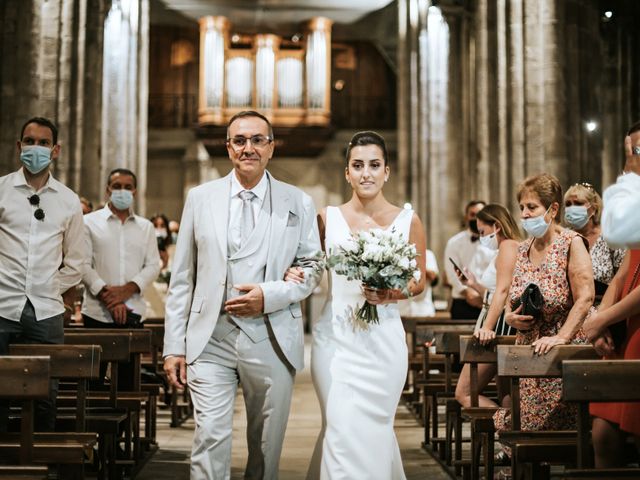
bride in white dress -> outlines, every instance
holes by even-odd
[[[311,364],[312,377],[321,407],[323,423],[307,475],[307,480],[386,480],[405,479],[400,453],[393,427],[396,410],[406,378],[408,356],[405,335],[396,301],[406,298],[400,291],[363,288],[359,281],[349,281],[331,270],[329,281],[329,297],[320,318],[314,325]],[[352,199],[338,207],[327,207],[319,216],[319,228],[324,249],[328,253],[335,247],[348,241],[352,232],[374,229],[396,229],[422,253],[426,250],[423,224],[413,211],[394,206],[383,197],[382,189],[389,176],[386,149],[383,138],[373,132],[359,132],[352,138],[347,151],[346,179],[353,189]],[[363,304],[365,299],[378,306],[379,324],[370,324],[367,328],[354,324],[350,314]],[[414,296],[424,289],[425,265],[424,255],[417,258],[422,280],[410,284],[409,289]],[[297,269],[291,269],[286,280],[296,281]]]

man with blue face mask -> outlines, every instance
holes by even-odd
[[[85,215],[86,240],[91,257],[90,265],[85,269],[83,277],[85,291],[82,312],[84,326],[90,328],[135,328],[141,326],[140,321],[145,314],[146,304],[141,292],[157,278],[160,270],[160,261],[154,228],[151,222],[145,218],[134,214],[132,207],[136,193],[137,181],[135,174],[128,169],[118,168],[109,173],[106,191],[107,202],[104,208]],[[119,367],[121,383],[120,387],[126,389],[132,387],[127,380],[132,376],[128,374],[131,367],[128,363],[124,363]]]
[[[64,297],[80,282],[86,255],[81,205],[78,196],[63,184],[54,179],[50,172],[50,164],[57,159],[60,152],[57,128],[49,119],[34,116],[23,125],[17,145],[21,168],[15,172],[0,178],[0,323],[0,355],[7,354],[10,343],[63,343],[63,315],[66,307]],[[51,383],[49,400],[36,402],[36,430],[53,431],[55,422],[57,382]],[[8,412],[6,406],[0,404],[0,432],[5,428]]]

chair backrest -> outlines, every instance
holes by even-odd
[[[126,331],[122,332],[117,332],[94,330],[101,333],[86,332],[84,329],[74,329],[70,330],[65,330],[64,338],[65,344],[82,345],[98,345],[102,348],[101,357],[101,361],[119,361],[124,362],[129,360],[131,339],[130,335]]]
[[[50,391],[50,358],[46,356],[23,357],[19,356],[0,356],[0,377],[2,381],[2,388],[0,388],[0,398],[7,399],[22,400],[22,407],[20,444],[20,464],[32,463],[33,455],[34,405],[34,400],[48,398]]]
[[[49,394],[50,366],[50,358],[47,356],[35,356],[31,357],[13,356],[0,356],[0,378],[2,378],[2,386],[0,389],[0,398],[7,399],[31,400],[48,398]]]
[[[66,379],[85,379],[98,378],[100,370],[101,347],[97,345],[39,344],[15,344],[9,346],[9,351],[11,355],[27,356],[50,356],[51,368],[50,374],[51,378]]]
[[[468,335],[473,333],[473,327],[466,325],[458,325],[460,326],[441,327],[435,328],[433,332],[435,340],[436,352],[443,354],[457,354],[460,350],[460,344],[459,340],[461,335]]]
[[[479,397],[480,391],[478,381],[478,365],[479,363],[496,365],[497,361],[497,347],[500,345],[513,345],[515,342],[515,336],[497,336],[488,345],[481,345],[473,335],[461,335],[459,339],[460,359],[461,363],[468,363],[469,367],[470,397],[471,407],[479,407]]]
[[[102,348],[98,345],[40,344],[22,344],[20,345],[10,345],[10,354],[15,355],[29,356],[34,355],[48,355],[51,360],[51,378],[77,380],[76,407],[76,431],[85,431],[86,423],[86,401],[87,379],[99,379],[101,355]]]
[[[514,345],[516,336],[497,336],[487,345],[481,345],[473,335],[461,335],[459,339],[460,357],[461,362],[466,363],[482,363],[497,364],[497,349],[499,345]]]
[[[563,345],[555,346],[546,355],[538,355],[534,353],[534,348],[530,345],[498,345],[498,375],[508,377],[560,377],[562,373],[562,360],[587,360],[599,358],[592,345]]]
[[[520,399],[519,382],[520,378],[534,377],[541,378],[556,378],[562,376],[562,361],[580,359],[597,359],[598,355],[592,345],[559,345],[552,348],[547,354],[539,355],[534,353],[534,348],[530,345],[500,345],[498,349],[498,376],[510,378],[511,388],[511,408],[512,430],[521,430]]]
[[[563,396],[564,401],[579,402],[611,402],[640,401],[640,360],[571,360],[562,362]]]
[[[94,329],[88,328],[73,328],[71,329],[65,329],[65,335],[68,333],[81,333],[89,335],[111,334],[118,335],[127,334],[130,338],[130,353],[147,353],[151,351],[151,332],[144,328],[130,329],[121,328],[105,329],[98,328]]]
[[[591,445],[591,418],[589,410],[589,403],[597,402],[640,401],[640,360],[567,360],[562,363],[563,393],[563,400],[569,402],[576,402],[578,406],[578,437],[577,460],[578,468],[589,468],[593,466],[593,457]]]

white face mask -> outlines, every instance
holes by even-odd
[[[545,218],[546,214],[550,211],[550,206],[545,212],[545,213],[539,216],[530,218],[522,219],[521,223],[524,230],[531,236],[536,238],[540,238],[544,236],[550,226],[551,222],[546,223]]]
[[[577,205],[573,205],[565,208],[565,220],[570,227],[574,229],[579,230],[583,228],[588,222],[591,216],[588,212],[588,207],[584,206]]]
[[[111,202],[116,209],[121,210],[125,210],[129,209],[133,202],[133,194],[131,191],[123,189],[118,190],[112,190],[110,198]]]
[[[492,233],[481,237],[480,236],[479,241],[482,246],[490,250],[494,251],[498,250],[499,246],[497,236],[497,232]]]

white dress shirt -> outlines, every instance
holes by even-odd
[[[613,248],[640,248],[640,175],[633,173],[628,173],[619,177],[616,183],[605,190],[603,196],[604,207],[601,220],[602,234],[607,243]]]
[[[120,286],[133,281],[141,292],[156,279],[160,271],[160,260],[154,226],[149,220],[131,213],[124,223],[113,213],[107,204],[104,208],[88,214],[84,218],[87,245],[91,255],[91,263],[86,266],[83,277],[85,292],[82,313],[95,320],[107,323],[113,323],[113,318],[102,302],[96,297],[105,285]],[[126,306],[136,313],[144,316],[146,309],[146,303],[141,293],[136,293],[125,302]]]
[[[231,196],[229,209],[229,232],[233,241],[237,246],[241,245],[242,229],[242,200],[239,195],[241,192],[246,190],[240,183],[235,172],[231,177],[231,185],[230,194]],[[268,184],[267,172],[265,172],[256,186],[248,190],[256,194],[251,202],[251,206],[253,214],[254,224],[255,226],[266,195]]]
[[[472,233],[468,230],[464,230],[450,238],[446,245],[445,250],[444,264],[447,281],[452,287],[452,298],[457,299],[463,299],[465,298],[463,293],[466,287],[460,282],[449,259],[452,258],[461,269],[465,268],[472,272],[479,279],[486,268],[487,268],[491,260],[495,256],[495,252],[482,246],[479,241],[471,242]]]
[[[71,190],[50,175],[45,185],[37,192],[28,184],[22,169],[0,178],[0,317],[18,322],[28,297],[33,305],[37,321],[64,313],[64,307],[61,294],[81,281],[82,271],[86,256],[81,206],[78,196]],[[29,197],[36,193],[40,198],[39,208],[44,211],[45,216],[41,221],[35,218],[34,213],[38,207],[30,204]]]

